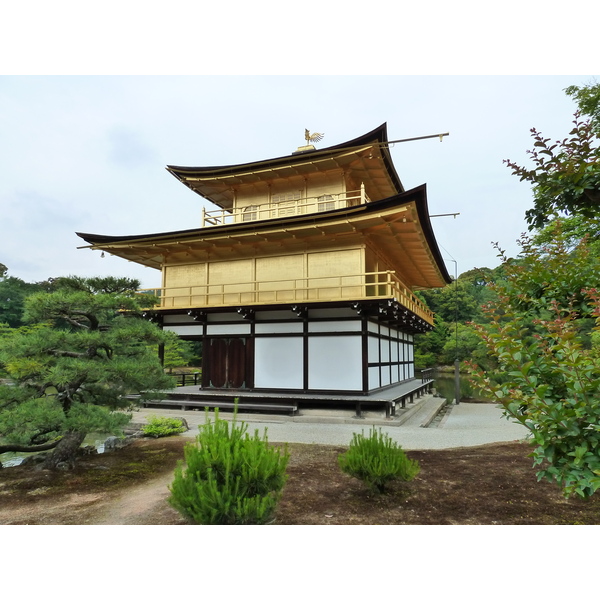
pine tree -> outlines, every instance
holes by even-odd
[[[0,387],[0,436],[6,443],[0,451],[38,451],[42,449],[55,448],[45,463],[48,468],[55,468],[59,462],[72,463],[75,454],[86,434],[93,431],[119,432],[131,417],[122,410],[132,405],[131,395],[150,390],[168,389],[172,383],[164,373],[155,349],[157,344],[165,342],[168,336],[156,326],[141,317],[142,302],[149,299],[135,293],[140,283],[131,279],[70,277],[59,280],[56,291],[35,293],[26,299],[24,319],[33,325],[8,331],[4,329],[0,339],[0,362],[13,384]]]

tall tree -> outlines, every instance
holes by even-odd
[[[596,134],[600,132],[600,84],[595,82],[582,86],[570,86],[565,89],[565,93],[576,101],[580,113],[589,117],[592,122]]]
[[[473,383],[488,397],[495,398],[503,405],[506,415],[520,422],[531,431],[535,466],[541,467],[537,475],[557,482],[568,496],[573,493],[586,497],[600,488],[600,350],[592,336],[592,343],[586,346],[582,341],[582,321],[595,320],[596,330],[600,330],[600,261],[591,255],[585,239],[574,249],[569,248],[558,229],[556,239],[541,248],[526,238],[521,239],[522,253],[519,260],[509,262],[504,255],[506,278],[495,283],[498,300],[484,307],[489,323],[476,327],[490,357],[497,367],[485,370],[471,364]]]
[[[13,450],[26,451],[55,448],[45,463],[48,468],[55,468],[61,462],[71,463],[86,434],[92,431],[118,431],[131,417],[122,410],[132,405],[131,394],[171,388],[170,379],[165,375],[153,346],[166,342],[170,337],[155,325],[143,319],[140,313],[150,298],[136,294],[139,284],[137,280],[110,278],[72,278],[58,280],[54,293],[35,293],[25,300],[25,320],[37,325],[6,332],[0,338],[0,361],[15,385],[0,387],[0,434],[8,443],[0,448],[0,452]]]
[[[527,151],[534,164],[533,168],[523,167],[508,159],[504,161],[514,174],[520,177],[521,181],[527,181],[533,184],[534,207],[526,212],[525,217],[530,230],[542,228],[555,217],[580,215],[586,218],[598,217],[600,209],[600,84],[590,84],[582,87],[574,86],[567,87],[565,92],[576,100],[578,107],[569,137],[554,142],[532,127],[531,132],[534,140],[534,149]]]
[[[0,263],[0,323],[6,323],[12,327],[18,327],[24,324],[23,321],[24,301],[27,296],[42,289],[40,285],[31,283],[27,283],[16,277],[8,276],[8,270],[6,266]]]

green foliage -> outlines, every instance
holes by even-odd
[[[20,402],[15,404],[12,410],[3,411],[0,421],[0,438],[11,444],[27,445],[32,444],[43,444],[56,438],[66,429],[66,417],[59,402],[54,398],[27,398]]]
[[[489,284],[495,279],[502,276],[501,270],[483,268],[471,270],[460,275],[457,281],[443,288],[419,291],[419,295],[435,313],[435,326],[433,330],[425,334],[415,336],[415,367],[419,369],[453,363],[457,356],[456,333],[458,328],[458,360],[476,357],[481,358],[480,343],[472,331],[470,322],[481,322],[484,318],[481,309],[481,304],[493,300],[494,294]]]
[[[145,436],[154,438],[165,437],[182,433],[186,430],[179,418],[160,417],[155,415],[148,416],[148,424],[142,427],[142,431]]]
[[[497,368],[486,372],[471,364],[472,383],[489,397],[494,397],[503,405],[506,416],[517,420],[530,430],[532,438],[534,465],[540,467],[537,477],[553,480],[561,486],[566,496],[576,493],[583,497],[591,496],[600,486],[600,354],[592,339],[587,346],[582,343],[584,316],[596,319],[596,332],[600,327],[600,295],[591,284],[600,280],[600,262],[591,256],[584,241],[572,251],[568,249],[559,232],[558,238],[541,249],[534,246],[526,239],[521,242],[523,252],[520,259],[506,265],[507,279],[495,284],[498,300],[484,308],[490,322],[476,328],[490,355],[496,362]]]
[[[354,435],[347,452],[338,457],[340,467],[343,472],[361,480],[375,493],[385,493],[386,487],[391,481],[399,479],[405,481],[410,481],[420,472],[419,462],[409,459],[399,445],[379,430],[373,427],[368,438],[363,433]]]
[[[528,181],[533,184],[534,200],[534,208],[527,211],[525,216],[530,229],[541,228],[554,217],[562,214],[573,215],[580,215],[586,218],[593,218],[598,216],[600,193],[600,131],[594,129],[594,125],[590,120],[582,121],[576,112],[573,128],[568,138],[552,143],[533,127],[531,131],[534,141],[534,149],[527,151],[535,165],[533,169],[520,166],[509,160],[504,161],[514,174],[520,177],[520,181]]]
[[[542,248],[551,245],[558,234],[562,236],[566,245],[570,249],[574,249],[581,243],[584,238],[587,238],[587,244],[591,252],[596,256],[600,256],[600,213],[597,217],[589,218],[578,215],[556,219],[552,219],[548,224],[534,234],[532,238],[533,245]]]
[[[195,343],[191,341],[181,339],[177,334],[171,332],[167,332],[172,334],[169,339],[165,344],[164,359],[164,368],[169,370],[170,373],[175,368],[188,366],[196,358],[195,347]]]
[[[87,433],[93,431],[118,432],[131,416],[113,411],[131,406],[132,401],[129,396],[147,390],[169,389],[171,382],[163,371],[154,348],[169,337],[155,325],[142,319],[136,293],[138,283],[134,280],[64,278],[53,282],[54,292],[41,292],[30,295],[25,301],[25,317],[33,324],[9,331],[0,329],[0,364],[15,384],[4,388],[0,394],[0,422],[16,423],[20,420],[28,420],[20,435],[21,443],[34,447],[50,436],[60,435],[68,431]],[[48,415],[54,415],[57,404],[63,412],[63,420],[48,422]],[[52,395],[46,393],[50,387],[55,391]]]
[[[521,251],[517,260],[507,258],[501,249],[499,255],[505,266],[505,277],[497,282],[494,291],[509,294],[516,310],[522,313],[522,317],[548,318],[550,311],[554,312],[553,303],[564,309],[571,308],[580,317],[590,316],[592,311],[583,291],[597,286],[600,279],[599,271],[600,263],[599,256],[591,250],[586,238],[574,248],[570,247],[568,235],[564,232],[559,218],[553,225],[553,238],[548,240],[543,246],[536,245],[531,238],[524,235],[518,241]]]
[[[31,283],[27,283],[16,277],[5,276],[7,271],[5,266],[0,263],[0,323],[5,323],[12,327],[18,327],[24,324],[23,317],[25,298],[41,289],[40,285]]]
[[[444,344],[442,353],[440,355],[443,364],[450,364],[457,359],[461,362],[468,359],[478,361],[483,360],[485,356],[485,351],[482,346],[480,338],[477,334],[472,324],[466,324],[459,323],[454,325]]]
[[[247,424],[221,420],[215,410],[215,421],[207,419],[207,423],[199,428],[196,444],[189,444],[185,449],[185,469],[181,463],[176,470],[174,481],[170,487],[171,495],[169,502],[185,516],[200,524],[263,524],[271,520],[287,477],[285,472],[289,458],[287,447],[282,451],[269,446],[266,433],[260,438],[257,430],[252,437],[247,433]]]
[[[462,322],[476,320],[479,313],[479,302],[474,292],[478,286],[467,280],[460,279],[442,288],[437,288],[420,291],[420,296],[424,299],[428,306],[440,320],[448,323],[457,321]]]
[[[600,132],[600,84],[594,82],[581,87],[577,86],[569,86],[564,90],[567,95],[573,97],[577,104],[580,112],[584,115],[590,117],[596,132]]]

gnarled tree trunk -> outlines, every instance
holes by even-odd
[[[71,469],[74,464],[77,451],[81,445],[85,437],[85,432],[75,431],[70,431],[65,433],[63,437],[52,453],[44,462],[44,469],[56,470],[59,464],[64,463]]]

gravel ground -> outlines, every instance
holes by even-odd
[[[330,411],[322,410],[302,411],[302,416],[294,417],[272,415],[243,414],[238,417],[249,424],[249,433],[257,429],[261,435],[267,427],[269,441],[344,446],[350,443],[353,433],[367,432],[373,424],[380,428],[405,449],[413,450],[442,449],[473,446],[496,442],[504,442],[524,439],[528,436],[526,428],[503,417],[499,404],[462,403],[451,407],[437,427],[424,428],[417,425],[387,425],[385,420],[367,413],[363,419],[352,419],[352,411]],[[148,415],[184,417],[191,429],[185,435],[193,438],[197,433],[197,427],[205,422],[204,411],[188,411],[161,409],[142,409],[134,414],[134,422],[144,422]],[[222,412],[222,418],[231,419],[231,413]]]

